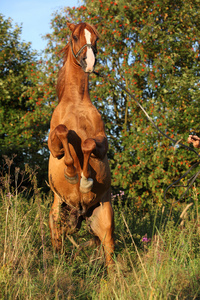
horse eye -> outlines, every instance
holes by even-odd
[[[78,39],[78,38],[75,34],[73,37],[74,41],[76,41],[77,43]]]

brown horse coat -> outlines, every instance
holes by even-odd
[[[108,144],[102,119],[100,114],[90,100],[88,82],[89,84],[89,73],[93,71],[95,60],[96,43],[98,38],[98,34],[95,27],[86,23],[82,23],[77,25],[71,24],[67,25],[73,33],[70,41],[63,50],[65,57],[63,66],[60,71],[58,76],[57,89],[59,103],[54,112],[51,120],[50,131],[48,142],[49,149],[51,153],[49,160],[49,180],[51,188],[54,193],[54,202],[51,209],[49,222],[50,226],[53,245],[57,251],[62,247],[62,236],[80,228],[83,219],[89,221],[92,231],[100,240],[104,247],[107,264],[112,262],[111,255],[114,249],[113,231],[114,227],[113,210],[111,205],[110,192],[111,179],[109,166],[107,156]]]

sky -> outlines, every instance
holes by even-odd
[[[81,4],[81,0],[0,0],[0,13],[3,14],[6,19],[10,17],[13,21],[13,28],[16,23],[20,26],[22,24],[22,30],[21,41],[30,42],[32,43],[32,49],[39,51],[44,50],[46,46],[46,41],[42,39],[44,35],[51,32],[50,24],[52,17],[52,13],[64,7],[68,6],[72,7],[74,6],[78,6]]]

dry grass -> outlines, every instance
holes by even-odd
[[[0,254],[2,258],[0,269],[0,299],[114,299],[153,299],[200,299],[200,267],[199,256],[200,234],[199,229],[200,221],[198,212],[199,208],[197,194],[194,194],[194,204],[190,206],[181,206],[176,212],[176,218],[168,214],[167,208],[158,210],[141,217],[129,211],[127,206],[123,213],[116,207],[116,250],[115,265],[107,276],[101,249],[89,248],[81,251],[67,239],[65,245],[66,252],[61,255],[55,254],[51,248],[48,224],[49,209],[52,199],[50,195],[46,197],[38,190],[34,173],[27,172],[32,184],[32,195],[18,192],[15,186],[11,188],[11,179],[8,174],[2,181],[2,188],[0,192],[0,200],[1,206],[0,215],[1,219],[0,238]],[[87,240],[86,230],[84,227],[81,232],[74,237],[77,243]],[[152,232],[151,236],[144,235],[144,232]],[[154,221],[148,216],[154,213]]]

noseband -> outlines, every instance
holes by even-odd
[[[81,66],[81,64],[79,60],[78,59],[79,55],[81,54],[84,49],[84,48],[88,47],[90,49],[91,47],[92,51],[93,49],[94,55],[96,55],[96,51],[95,47],[91,44],[86,44],[83,46],[82,46],[80,50],[75,54],[73,50],[72,40],[70,40],[70,44],[72,52],[73,55],[79,65]]]

